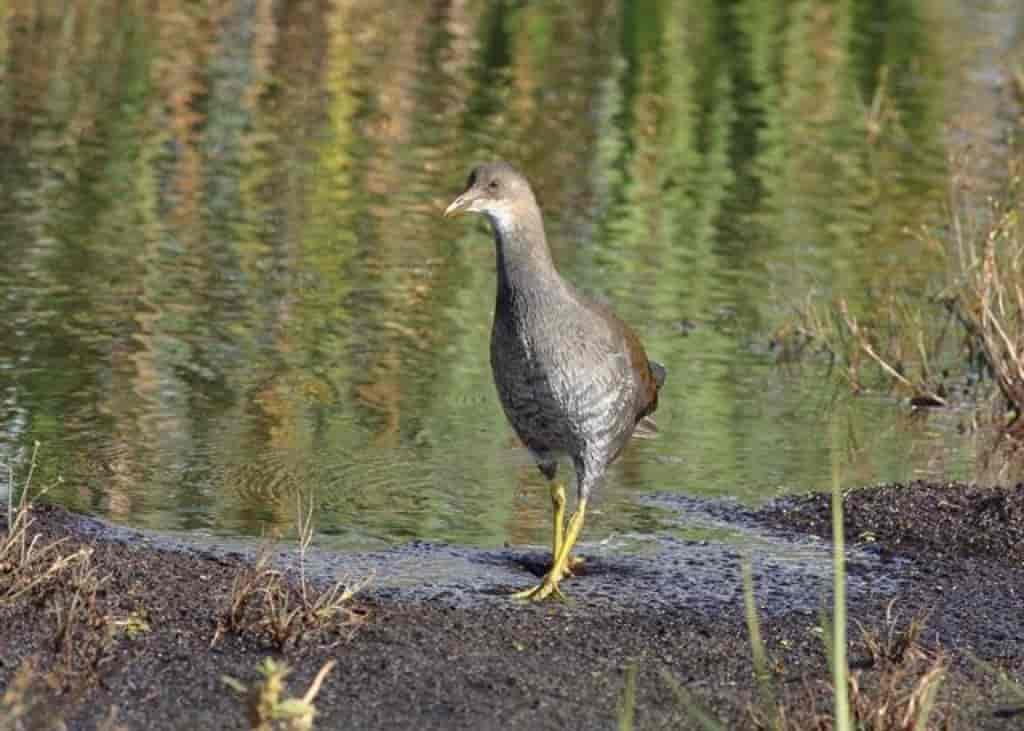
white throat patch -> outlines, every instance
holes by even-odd
[[[504,206],[498,206],[487,209],[486,214],[495,228],[504,231],[511,230],[516,224],[516,219],[511,210]]]

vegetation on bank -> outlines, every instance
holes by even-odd
[[[244,699],[247,717],[254,731],[271,731],[277,727],[291,731],[307,731],[313,728],[316,709],[313,702],[319,692],[324,680],[336,663],[333,659],[323,665],[302,697],[283,697],[286,691],[285,680],[290,672],[289,666],[266,657],[259,667],[261,679],[249,687],[234,678],[224,677],[223,681]]]
[[[41,608],[40,616],[50,627],[52,661],[44,668],[38,658],[29,658],[21,663],[0,699],[0,729],[39,728],[55,727],[61,719],[45,700],[50,693],[82,693],[100,680],[102,666],[118,633],[134,633],[148,630],[145,620],[135,612],[119,615],[109,611],[99,597],[107,578],[99,572],[93,560],[93,551],[87,547],[70,548],[64,539],[46,540],[35,529],[34,509],[36,501],[46,494],[50,486],[32,489],[39,446],[37,442],[23,485],[17,489],[12,468],[8,468],[6,519],[5,531],[0,536],[0,612],[21,604],[30,604]]]
[[[1024,152],[1016,136],[1021,121],[1007,126],[1007,138],[994,147],[993,155],[1005,154],[1005,170],[983,168],[992,162],[975,160],[970,145],[948,142],[948,193],[941,213],[901,232],[901,238],[916,239],[922,259],[940,262],[923,285],[910,264],[901,279],[898,270],[881,273],[866,284],[868,291],[841,288],[824,297],[812,293],[792,306],[792,314],[776,331],[782,360],[795,360],[810,354],[825,354],[854,394],[878,388],[892,388],[906,396],[913,407],[967,407],[969,427],[991,427],[999,446],[1017,453],[1024,442]],[[1024,105],[1024,48],[1019,48],[1006,63],[1018,116]]]
[[[334,697],[332,711],[338,711],[331,652],[324,643],[364,616],[336,600],[352,591],[335,587],[317,588],[306,582],[303,558],[309,540],[312,510],[301,509],[299,560],[294,572],[270,570],[267,550],[254,564],[234,563],[210,586],[220,588],[198,602],[200,614],[180,615],[176,597],[170,615],[154,609],[144,593],[125,592],[124,575],[110,575],[112,554],[100,543],[69,563],[66,557],[80,555],[78,540],[54,538],[61,533],[37,532],[38,491],[22,489],[18,501],[10,500],[8,531],[0,534],[0,592],[10,597],[12,587],[33,587],[19,592],[13,602],[51,628],[50,646],[8,670],[8,685],[0,701],[0,729],[56,727],[70,708],[81,707],[102,684],[112,658],[151,653],[143,648],[170,619],[172,634],[198,628],[199,641],[192,653],[220,653],[226,645],[249,648],[209,678],[221,678],[226,703],[255,729],[309,729],[314,723],[318,695],[325,686]],[[833,609],[818,622],[825,652],[798,653],[812,664],[786,667],[787,643],[769,623],[765,633],[755,603],[755,587],[749,569],[744,571],[743,592],[751,653],[749,668],[753,689],[749,708],[733,708],[739,727],[785,731],[792,729],[867,729],[871,731],[919,731],[964,728],[964,708],[956,699],[976,693],[975,677],[962,674],[963,651],[957,652],[960,671],[953,667],[954,657],[923,637],[924,617],[901,622],[890,608],[881,626],[854,626],[848,641],[845,637],[843,506],[837,479],[832,497],[834,557]],[[700,705],[697,693],[665,674],[662,683],[675,695],[691,722],[681,727],[723,728],[713,713]],[[1024,690],[1005,669],[977,663],[983,675],[994,678],[1013,705],[1001,710],[1016,717],[1024,712]],[[281,659],[259,663],[254,681],[239,681],[230,676],[250,675],[262,650],[289,657],[290,664],[311,673],[296,696],[287,687],[288,668]],[[636,707],[637,674],[628,672],[619,725],[629,729],[646,707]],[[244,604],[234,627],[218,626],[218,647],[208,647],[209,636],[232,608]],[[117,707],[99,715],[102,729],[119,729]],[[712,691],[711,701],[726,699],[736,688],[722,685]],[[198,567],[189,563],[189,578],[211,570],[210,561]],[[133,581],[153,574],[130,572]],[[845,660],[847,646],[856,660]],[[133,673],[131,663],[119,672]],[[845,688],[846,699],[833,691]]]
[[[938,691],[946,673],[949,660],[941,650],[928,648],[919,642],[925,618],[917,615],[903,629],[887,614],[884,632],[872,631],[860,624],[860,642],[870,658],[866,668],[877,672],[872,680],[865,684],[862,670],[852,671],[848,656],[844,522],[838,462],[834,459],[831,501],[833,560],[832,588],[833,606],[831,615],[821,612],[822,637],[831,681],[818,677],[805,677],[798,691],[783,691],[783,670],[772,663],[762,634],[749,558],[743,562],[743,597],[756,691],[755,699],[747,711],[746,726],[761,731],[798,731],[808,729],[835,731],[912,731],[949,730],[954,728],[951,706],[937,702]],[[725,731],[726,727],[671,675],[662,676],[693,723],[704,731]],[[635,723],[636,667],[627,669],[625,687],[619,712],[619,731],[632,731]],[[821,707],[822,687],[831,699],[831,709]]]
[[[145,606],[136,606],[127,612],[117,610],[118,602],[105,595],[112,577],[102,572],[89,546],[73,546],[67,538],[46,538],[36,527],[35,512],[50,486],[33,487],[39,447],[37,443],[24,480],[19,487],[12,468],[8,468],[6,518],[0,537],[0,612],[26,606],[40,607],[39,617],[50,626],[50,654],[29,656],[18,665],[0,698],[0,730],[63,727],[61,706],[48,701],[56,693],[77,702],[102,681],[105,665],[111,660],[119,637],[132,639],[151,631]],[[312,642],[340,636],[366,615],[353,606],[353,598],[365,582],[318,587],[307,577],[306,556],[313,537],[313,505],[299,500],[296,521],[298,556],[297,574],[270,567],[270,545],[264,546],[254,563],[242,566],[216,612],[217,620],[211,647],[227,633],[247,637],[282,652],[303,640]],[[245,715],[254,731],[304,731],[313,728],[316,695],[336,662],[325,662],[302,697],[288,697],[285,681],[290,672],[288,665],[266,657],[258,669],[259,679],[248,686],[233,677],[223,676],[224,685],[238,693]],[[106,731],[120,730],[117,707],[112,706],[98,727]]]
[[[353,608],[352,600],[367,580],[351,583],[339,581],[323,589],[317,587],[307,578],[306,566],[307,552],[312,542],[314,506],[312,500],[304,501],[300,495],[297,500],[296,527],[298,546],[298,580],[282,569],[273,567],[270,562],[270,544],[264,544],[253,564],[238,574],[220,610],[212,646],[227,632],[267,638],[280,652],[304,640],[322,639],[329,635],[340,636],[354,625],[362,621],[364,614]]]
[[[784,358],[798,358],[810,353],[825,353],[855,394],[877,388],[893,388],[905,395],[914,407],[967,406],[971,426],[992,426],[1001,446],[1017,451],[1024,442],[1024,178],[1024,154],[1011,157],[1004,189],[997,194],[982,195],[971,189],[970,161],[963,157],[951,159],[951,191],[946,216],[942,223],[919,230],[920,246],[943,262],[929,292],[891,290],[879,285],[885,296],[857,312],[843,293],[828,301],[808,299],[794,308],[794,315],[778,332]]]

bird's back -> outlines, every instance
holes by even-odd
[[[651,365],[636,334],[604,305],[585,298],[567,285],[533,300],[508,303],[496,310],[492,339],[491,358],[495,381],[505,412],[522,440],[536,453],[563,453],[605,464],[613,461],[641,421],[655,410],[665,368]]]

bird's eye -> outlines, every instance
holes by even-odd
[[[499,188],[499,184],[497,180],[491,180],[488,185],[488,189],[492,191],[495,191]]]

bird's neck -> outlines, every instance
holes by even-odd
[[[520,206],[517,210],[504,214],[489,214],[495,235],[497,258],[498,306],[526,304],[529,300],[559,294],[564,285],[554,265],[548,245],[539,208],[534,204],[529,206]]]

